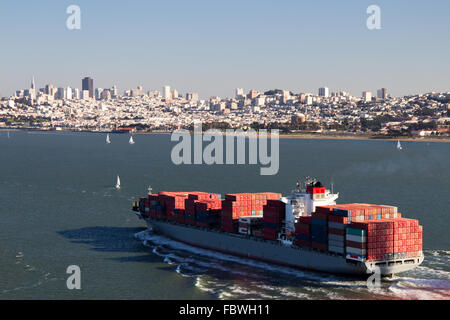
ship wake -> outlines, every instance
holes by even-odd
[[[428,265],[417,268],[414,272],[407,273],[405,277],[400,277],[382,282],[381,288],[376,290],[368,289],[364,280],[357,280],[343,276],[328,275],[316,272],[300,270],[272,265],[262,262],[233,256],[191,246],[145,230],[134,235],[165,262],[174,267],[174,271],[182,276],[195,279],[195,286],[199,289],[220,299],[448,299],[450,286],[448,280],[449,272],[429,267],[442,262],[443,257],[447,259],[449,255],[429,253]]]

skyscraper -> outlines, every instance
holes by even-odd
[[[89,91],[89,97],[92,98],[94,97],[94,90],[93,79],[89,77],[84,77],[86,78],[82,79],[82,91],[86,90]]]
[[[34,77],[33,75],[31,85],[31,89],[35,89],[35,82]]]
[[[327,87],[321,87],[323,88],[319,88],[319,96],[325,97],[329,97],[329,88]]]
[[[166,86],[163,87],[163,98],[166,99],[171,99],[172,97],[171,91],[171,87],[166,85]]]
[[[52,95],[53,91],[53,87],[52,84],[47,84],[45,88],[45,94],[50,95]]]
[[[66,89],[66,99],[70,100],[73,99],[73,91],[71,87],[69,85]]]
[[[384,99],[388,98],[387,97],[387,90],[386,88],[382,88],[378,90],[377,93],[377,98]]]

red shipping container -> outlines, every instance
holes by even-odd
[[[346,234],[346,233],[345,229],[338,229],[332,228],[328,228],[328,233],[331,234],[345,236]]]

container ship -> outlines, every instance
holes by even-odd
[[[418,220],[403,218],[397,207],[362,203],[336,204],[339,195],[327,189],[315,179],[308,179],[303,185],[299,183],[289,196],[271,192],[226,194],[223,200],[220,194],[204,192],[160,192],[154,195],[149,187],[148,195],[133,202],[133,210],[139,218],[145,220],[149,229],[173,239],[193,246],[279,265],[322,272],[360,276],[378,272],[383,276],[390,276],[413,269],[423,262],[422,242],[423,232]]]

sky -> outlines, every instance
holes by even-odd
[[[450,1],[378,0],[309,1],[293,0],[228,0],[224,1],[206,0],[126,0],[42,0],[38,1],[2,0],[0,4],[0,94],[8,96],[18,89],[29,88],[34,74],[38,89],[51,82],[54,86],[81,88],[81,79],[86,76],[94,78],[94,87],[107,88],[116,85],[120,92],[141,85],[147,90],[162,90],[162,85],[169,85],[182,93],[198,92],[201,98],[234,96],[234,88],[254,89],[260,91],[276,89],[316,93],[319,87],[326,86],[332,91],[347,91],[359,97],[364,90],[375,92],[384,86],[392,96],[429,92],[450,92]],[[66,27],[67,7],[74,4],[81,8],[81,30],[70,30]],[[369,30],[365,22],[369,16],[366,12],[368,5],[378,5],[381,10],[381,30]]]

